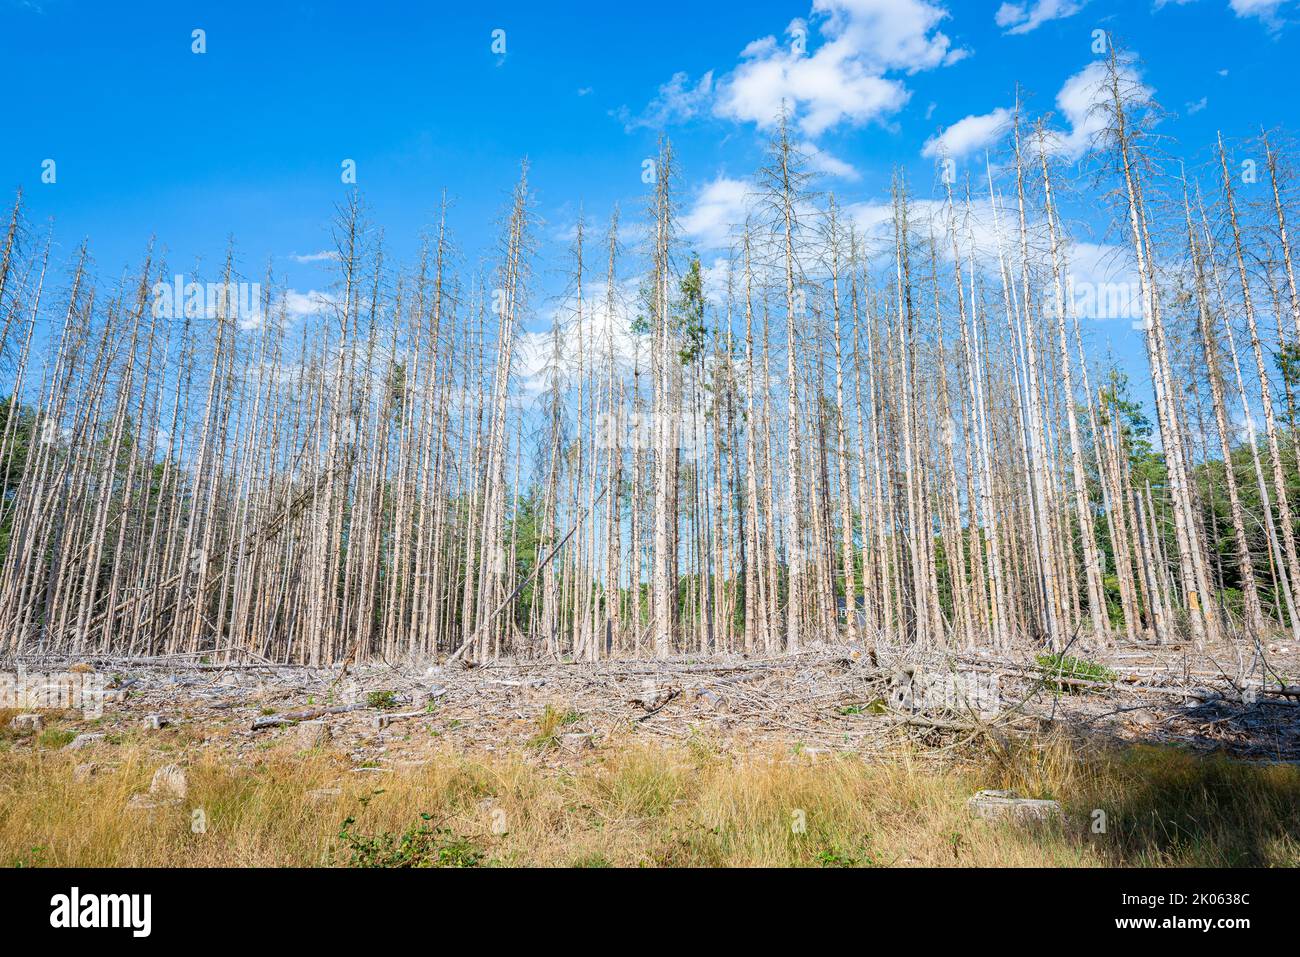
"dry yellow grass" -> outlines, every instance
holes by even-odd
[[[1294,865],[1300,861],[1300,769],[1278,766],[1247,766],[1150,748],[1085,755],[1063,740],[1042,741],[946,769],[903,751],[891,762],[869,765],[850,755],[809,757],[790,750],[728,756],[699,741],[668,749],[611,742],[579,761],[561,765],[533,749],[497,756],[438,753],[428,765],[384,772],[356,771],[337,752],[296,752],[287,744],[261,752],[253,765],[237,766],[184,747],[163,755],[130,738],[93,752],[11,747],[0,754],[0,865],[215,866],[420,865],[751,866]],[[1025,796],[1057,798],[1066,810],[1066,823],[1031,829],[971,819],[963,803],[976,789],[1013,788]],[[144,810],[129,807],[132,796],[146,792],[156,767],[172,759],[186,764],[190,788],[185,801]],[[1095,835],[1089,826],[1094,807],[1107,812],[1107,833]],[[202,809],[207,831],[197,833],[191,826],[193,809]],[[99,761],[99,773],[77,777],[76,765]]]

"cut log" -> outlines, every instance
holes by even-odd
[[[981,790],[968,800],[966,806],[971,815],[987,820],[1006,820],[1020,824],[1039,824],[1061,818],[1060,804],[1054,800],[1022,798],[1015,791],[993,790]]]

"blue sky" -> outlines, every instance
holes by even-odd
[[[640,169],[664,130],[678,152],[684,240],[711,258],[742,203],[743,188],[762,158],[766,124],[784,97],[803,141],[823,171],[816,185],[863,212],[882,200],[893,167],[906,167],[919,194],[930,195],[935,161],[925,145],[947,128],[962,171],[982,162],[985,134],[1022,84],[1034,112],[1058,110],[1058,94],[1094,59],[1093,30],[1109,30],[1141,58],[1141,77],[1172,116],[1162,126],[1189,158],[1203,161],[1218,129],[1232,140],[1267,126],[1300,127],[1290,76],[1297,58],[1300,5],[1292,0],[1027,0],[1022,4],[917,0],[764,0],[731,6],[667,1],[658,4],[196,3],[78,3],[71,0],[0,0],[0,54],[14,105],[0,129],[0,188],[24,187],[32,222],[54,219],[61,258],[88,236],[99,274],[109,280],[139,261],[150,235],[156,235],[174,271],[188,271],[199,258],[213,271],[232,235],[245,276],[260,279],[269,258],[281,280],[301,291],[326,287],[329,263],[301,261],[326,248],[332,207],[346,195],[339,164],[355,160],[358,184],[396,259],[410,261],[420,230],[432,223],[443,187],[455,201],[451,227],[469,263],[488,250],[521,157],[529,157],[541,226],[538,283],[552,286],[579,203],[599,228],[616,202],[634,219],[645,201]],[[1137,337],[1123,323],[1093,332],[1125,353]],[[56,183],[40,181],[44,160],[56,160]],[[206,53],[191,52],[194,29],[205,30]],[[496,29],[505,30],[506,55],[491,50]]]

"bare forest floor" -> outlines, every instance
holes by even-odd
[[[162,660],[23,660],[27,672],[94,669],[111,688],[101,715],[45,710],[38,722],[0,711],[0,866],[481,865],[1297,865],[1300,847],[1300,647],[1280,641],[1200,652],[1181,645],[1083,644],[1047,667],[1034,650],[927,653],[889,645],[816,647],[798,655],[602,662],[498,662],[475,667],[406,663],[317,670],[248,662],[221,666],[199,657]],[[966,802],[982,788],[1056,802],[1039,818],[974,813]]]

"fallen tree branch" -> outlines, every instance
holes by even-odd
[[[357,711],[371,709],[371,705],[363,703],[311,709],[279,715],[263,717],[254,720],[252,724],[252,730],[257,731],[315,719],[323,716],[347,713]]]

